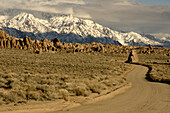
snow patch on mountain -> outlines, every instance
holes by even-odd
[[[43,33],[51,31],[51,30],[48,26],[44,25],[49,22],[48,21],[39,19],[34,17],[33,15],[25,13],[23,13],[21,14],[16,16],[7,22],[7,26],[5,27],[13,28],[26,32],[31,32],[35,34],[38,33]]]
[[[8,19],[8,16],[0,15],[0,22],[2,22]]]
[[[26,13],[22,13],[18,15],[17,15],[11,19],[10,19],[0,16],[0,28],[6,30],[10,35],[15,36],[13,35],[19,36],[18,33],[21,36],[25,35],[29,35],[32,39],[41,39],[45,38],[52,39],[57,37],[63,41],[72,42],[86,43],[87,42],[89,43],[95,41],[106,44],[115,44],[141,46],[151,45],[158,46],[164,46],[164,43],[160,42],[156,40],[150,39],[135,32],[123,33],[116,31],[114,31],[95,22],[91,20],[83,19],[78,18],[71,15],[63,15],[51,17],[51,18],[46,20],[44,19],[40,19],[35,17],[31,14]],[[17,37],[20,38],[22,37]]]

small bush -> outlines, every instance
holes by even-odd
[[[73,92],[74,92],[76,96],[88,96],[89,94],[89,93],[85,87],[77,86],[79,87],[75,87],[73,90]]]
[[[40,94],[38,92],[34,91],[29,91],[26,95],[27,100],[40,100]]]
[[[101,87],[97,84],[89,84],[88,86],[89,90],[93,93],[96,93],[100,94],[101,92]]]
[[[59,92],[59,98],[62,99],[63,99],[67,101],[69,100],[69,92],[65,89],[60,89]]]
[[[0,105],[1,105],[5,104],[2,97],[0,97]]]
[[[3,94],[3,102],[4,100],[7,104],[12,102],[16,103],[19,99],[16,93],[14,92],[7,92]]]

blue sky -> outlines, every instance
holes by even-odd
[[[138,0],[140,1],[136,1],[136,3],[139,3],[151,5],[165,5],[170,6],[170,0]]]

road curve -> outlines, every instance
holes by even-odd
[[[127,80],[131,82],[132,83],[132,87],[125,92],[112,98],[101,101],[91,104],[89,104],[70,109],[70,110],[54,112],[52,113],[170,113],[170,86],[166,84],[150,82],[146,80],[145,79],[145,73],[146,75],[148,69],[146,67],[140,66],[135,65],[134,69],[130,72],[127,75]]]

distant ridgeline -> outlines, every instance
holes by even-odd
[[[4,31],[1,31],[0,29],[0,48],[13,48],[27,50],[32,50],[36,53],[47,52],[56,52],[65,51],[68,53],[80,52],[91,53],[99,52],[102,53],[112,53],[110,54],[116,53],[127,54],[133,49],[137,49],[141,50],[138,52],[141,54],[153,54],[158,52],[154,50],[156,49],[160,49],[162,48],[154,47],[150,47],[152,46],[147,47],[129,46],[111,45],[113,44],[108,45],[99,43],[92,42],[91,44],[87,44],[71,43],[60,42],[59,39],[56,38],[51,41],[47,39],[39,40],[31,40],[31,38],[27,36],[23,39],[10,36]],[[170,49],[167,49],[167,51],[170,51]]]
[[[147,46],[151,45],[155,47],[170,47],[170,41],[167,37],[159,39],[151,35],[144,34],[140,34],[132,31],[128,32],[122,32],[116,31],[102,25],[92,20],[74,17],[73,15],[56,15],[47,16],[48,18],[44,18],[47,17],[43,14],[44,19],[39,18],[34,16],[34,15],[38,15],[37,13],[33,15],[33,14],[23,12],[17,15],[14,15],[17,13],[13,12],[15,13],[10,13],[9,15],[3,14],[5,15],[0,15],[0,30],[3,30],[11,36],[20,38],[24,38],[26,36],[30,37],[32,40],[36,39],[41,40],[45,38],[49,40],[51,40],[56,37],[61,41],[59,42],[74,43],[90,43],[94,42],[98,43],[107,44],[121,45],[128,46]]]

